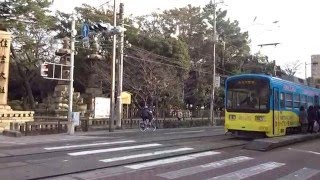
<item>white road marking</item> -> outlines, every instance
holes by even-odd
[[[311,151],[303,150],[291,148],[286,148],[289,150],[301,152],[313,154],[320,155],[320,153],[319,152]]]
[[[157,155],[173,153],[178,152],[184,151],[193,150],[193,148],[181,148],[177,149],[169,150],[158,151],[150,153],[138,154],[128,156],[118,157],[107,159],[100,160],[100,161],[104,162],[108,163],[106,162],[111,162],[124,160],[138,158],[151,156],[155,156]]]
[[[307,168],[303,168],[290,174],[279,179],[277,180],[306,180],[319,173],[320,171],[320,170],[313,169]]]
[[[131,143],[136,141],[132,140],[126,140],[124,141],[109,142],[97,143],[86,144],[72,145],[65,146],[49,147],[43,149],[47,150],[51,150],[68,149],[72,148],[85,147],[90,147],[94,146],[107,145],[122,144],[127,143]]]
[[[68,155],[73,156],[79,156],[84,155],[95,154],[109,152],[119,151],[135,149],[145,148],[152,147],[160,146],[162,145],[157,143],[153,143],[151,144],[147,144],[131,146],[119,147],[116,148],[102,149],[95,150],[83,151],[71,153],[68,153]]]
[[[232,180],[236,179],[238,180],[246,178],[262,173],[285,165],[284,163],[271,162],[267,162],[269,163],[266,163],[255,166],[237,171],[233,172],[223,175],[212,178],[209,180]]]
[[[200,130],[196,131],[187,131],[179,132],[175,132],[163,133],[166,134],[183,134],[194,133],[205,132],[205,130]]]
[[[158,176],[169,179],[174,179],[183,177],[191,175],[198,173],[215,169],[231,165],[243,162],[250,160],[254,159],[253,158],[244,156],[238,156],[240,157],[236,157],[219,161],[197,166],[187,168],[169,172],[157,175]]]
[[[208,152],[199,153],[188,155],[180,156],[172,158],[168,158],[160,160],[151,161],[143,163],[136,164],[125,166],[126,167],[130,169],[139,169],[151,167],[161,165],[173,163],[177,162],[190,160],[195,159],[199,157],[201,157],[213,155],[220,154],[220,152],[210,151],[206,151]]]
[[[3,141],[1,142],[0,143],[3,144],[19,144],[23,145],[27,143],[14,142],[7,142]]]

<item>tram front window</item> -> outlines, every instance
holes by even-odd
[[[227,111],[230,112],[258,112],[262,113],[265,112],[269,112],[269,89],[268,80],[262,79],[240,79],[242,80],[236,79],[238,80],[229,81],[227,84]]]

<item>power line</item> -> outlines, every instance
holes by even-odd
[[[178,63],[181,63],[179,62],[175,61],[179,59],[171,58],[170,58],[156,54],[152,52],[141,48],[136,46],[132,45],[131,49],[140,51],[150,54],[159,58],[162,60],[175,64],[182,65]],[[134,49],[135,48],[137,49]]]
[[[189,71],[189,68],[178,66],[164,63],[150,60],[148,60],[141,58],[136,57],[128,55],[124,56],[127,57],[131,58],[135,60],[145,61],[147,62],[154,63],[162,65],[170,66],[173,67],[178,68]],[[212,73],[204,71],[198,70],[193,70],[201,73],[211,74]]]
[[[134,46],[135,47],[139,50],[140,50],[149,54],[151,54],[159,57],[163,59],[162,60],[168,61],[168,62],[172,63],[172,60],[176,60],[177,59],[173,59],[169,58],[159,55],[156,54],[144,49]],[[155,63],[162,64],[162,65],[166,65],[179,68],[187,70],[190,70],[187,68],[181,67],[183,66],[169,64],[155,61],[142,59],[140,57],[140,60],[142,60]],[[229,71],[227,71],[219,67],[215,67],[218,69],[224,71],[229,74],[232,75],[233,75],[235,74]],[[193,69],[194,71],[210,74],[209,72],[202,71]],[[131,57],[136,59],[138,58],[136,57]],[[205,56],[203,57],[207,57],[209,56]],[[132,50],[137,50],[135,49],[134,49]],[[127,57],[129,57],[128,55]]]

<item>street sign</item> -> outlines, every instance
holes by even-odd
[[[80,124],[80,112],[72,112],[72,121],[73,121],[75,126],[79,126]]]
[[[82,34],[83,38],[87,38],[89,35],[89,28],[88,24],[83,24],[82,29]]]
[[[216,76],[215,79],[215,86],[216,88],[220,87],[220,76]]]

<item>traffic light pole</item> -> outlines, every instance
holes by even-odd
[[[111,91],[110,109],[109,127],[109,132],[113,132],[114,130],[113,125],[115,118],[115,75],[116,51],[116,45],[117,41],[116,36],[118,35],[114,34],[113,37],[113,48],[112,65],[112,74]],[[114,27],[116,27],[116,21],[117,17],[116,8],[116,0],[114,0],[114,7],[113,11],[114,21]]]
[[[72,14],[72,18],[71,33],[71,41],[70,43],[71,47],[70,64],[70,73],[69,96],[69,100],[68,117],[68,133],[69,135],[73,135],[74,133],[74,127],[75,129],[74,123],[72,117],[73,96],[73,92],[74,72],[74,62],[75,44],[75,38],[76,34],[75,23],[75,18],[74,14]]]
[[[117,128],[121,128],[122,112],[122,100],[121,98],[123,82],[123,63],[124,39],[124,31],[122,31],[120,35],[120,59],[118,62],[118,82],[117,101]],[[119,15],[120,25],[123,29],[124,23],[124,4],[122,3],[120,3],[120,11]]]

